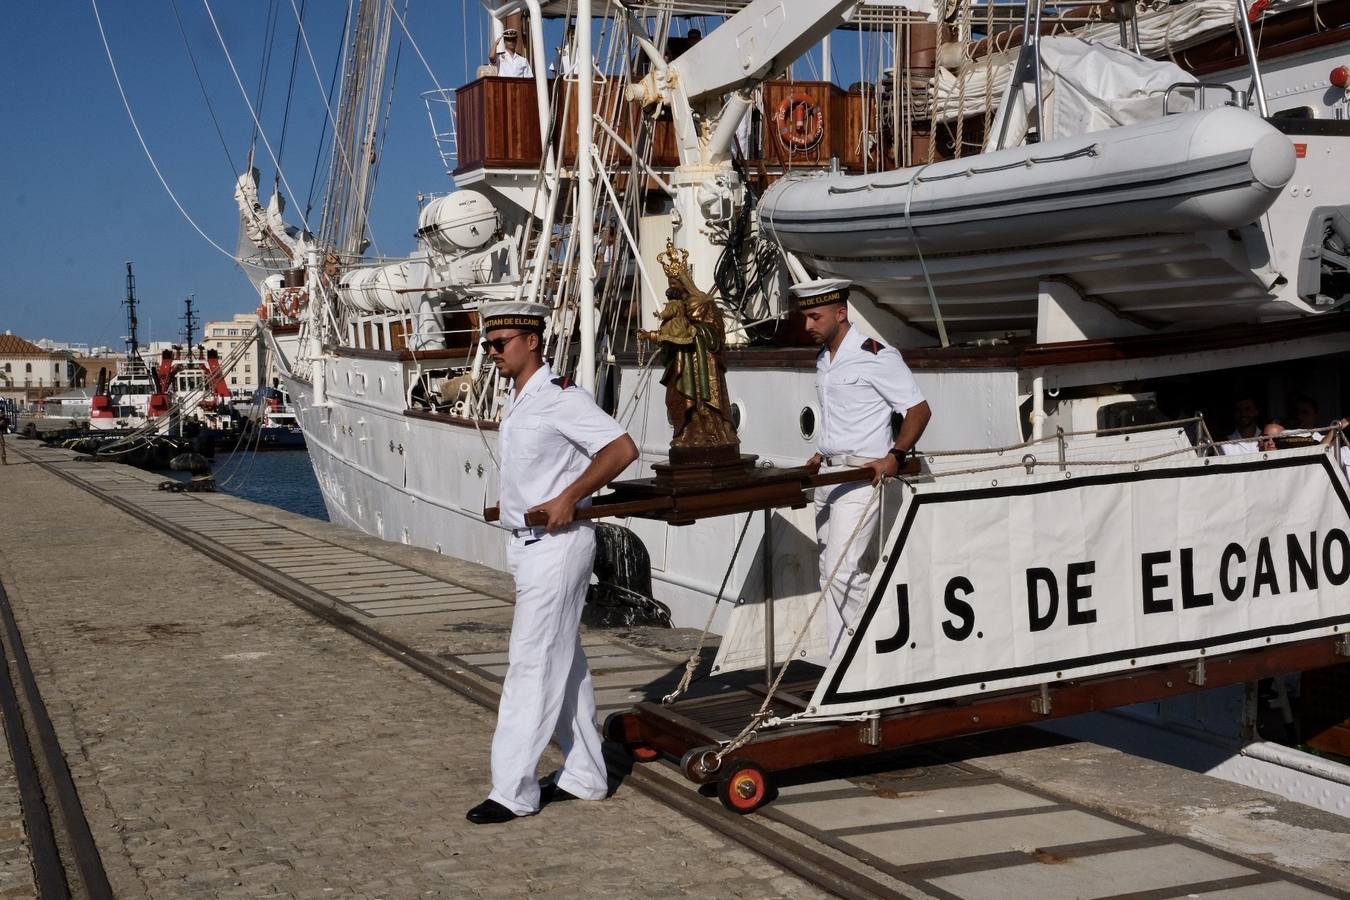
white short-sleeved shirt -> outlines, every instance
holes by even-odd
[[[856,326],[850,326],[832,360],[827,347],[817,357],[817,390],[822,419],[817,448],[824,456],[847,455],[881,458],[894,446],[890,424],[892,411],[903,414],[924,401],[915,379],[898,351],[864,335]]]
[[[523,388],[512,392],[499,432],[500,465],[500,521],[506,528],[526,527],[525,514],[530,508],[555,498],[585,472],[595,454],[625,433],[618,423],[600,409],[589,393],[556,377],[547,363],[533,374]]]
[[[498,53],[496,63],[499,77],[511,77],[528,78],[533,77],[531,65],[526,58],[518,54],[504,50]]]
[[[1260,435],[1247,439],[1236,430],[1228,436],[1228,440],[1237,443],[1225,443],[1220,447],[1224,455],[1250,454],[1259,452]]]

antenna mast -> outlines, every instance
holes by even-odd
[[[137,303],[135,292],[135,279],[131,261],[126,261],[126,297],[123,303],[128,309],[128,334],[126,338],[128,346],[128,356],[132,359],[139,358]]]
[[[185,323],[185,335],[186,339],[187,355],[189,359],[194,358],[194,333],[197,322],[194,312],[194,306],[193,304],[195,293],[187,296],[185,301],[186,311],[182,319]]]

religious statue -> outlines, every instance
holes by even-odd
[[[725,335],[723,315],[712,297],[697,288],[688,269],[688,251],[675,249],[670,240],[658,258],[668,278],[665,307],[658,313],[660,325],[656,331],[638,331],[638,338],[660,343],[665,353],[665,372],[660,381],[666,388],[667,415],[673,430],[671,463],[722,464],[739,460],[739,443],[731,416],[731,405],[726,386],[724,353]]]

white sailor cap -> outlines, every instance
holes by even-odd
[[[505,38],[509,37],[514,38],[518,37],[518,30],[514,28],[505,28],[502,33],[502,37]]]
[[[494,301],[482,305],[478,310],[484,332],[499,328],[523,328],[543,331],[545,323],[552,311],[550,307],[539,303],[508,301]]]
[[[848,279],[832,278],[821,278],[807,281],[791,286],[790,290],[796,310],[804,310],[830,304],[847,302],[852,282]]]

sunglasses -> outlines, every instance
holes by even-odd
[[[494,351],[498,354],[503,353],[507,345],[513,340],[520,337],[526,336],[530,332],[522,332],[503,338],[486,339],[481,342],[481,347],[484,352]]]

